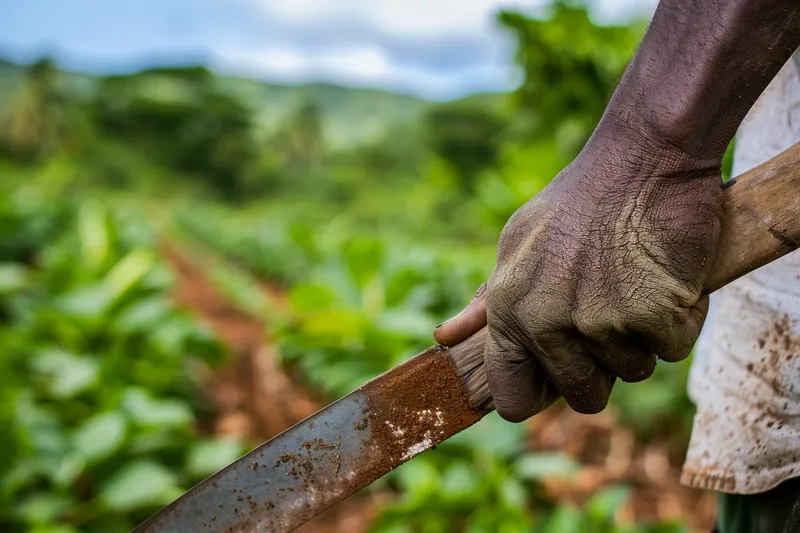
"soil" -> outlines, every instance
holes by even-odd
[[[647,444],[638,443],[632,432],[620,425],[611,409],[595,415],[582,415],[574,412],[562,402],[533,417],[528,422],[530,447],[536,450],[561,452],[579,461],[582,466],[577,474],[569,478],[554,478],[546,480],[545,488],[549,497],[560,502],[580,505],[603,488],[622,484],[630,487],[629,496],[618,513],[618,518],[625,523],[673,520],[687,523],[694,531],[703,532],[712,530],[715,513],[715,498],[712,493],[691,489],[680,484],[680,472],[686,446],[685,437],[662,435]]]
[[[218,413],[208,431],[215,434],[240,437],[254,443],[265,441],[317,411],[324,403],[302,387],[300,380],[284,371],[277,360],[276,351],[262,320],[248,315],[238,310],[208,281],[200,266],[191,260],[189,253],[172,245],[164,245],[163,252],[178,280],[173,297],[178,305],[193,312],[219,336],[232,353],[231,361],[209,378],[208,393]],[[379,501],[386,497],[381,494],[357,495],[342,502],[295,530],[300,533],[359,533],[367,530],[377,511]],[[264,286],[263,290],[273,299],[281,297],[272,287]]]
[[[631,487],[631,494],[618,515],[627,522],[674,519],[687,522],[694,531],[710,531],[714,520],[714,495],[680,486],[679,480],[685,442],[663,435],[650,444],[638,444],[630,431],[620,426],[611,410],[593,416],[576,414],[561,403],[527,421],[531,450],[560,451],[582,462],[581,471],[569,479],[546,479],[545,489],[549,497],[560,502],[582,504],[600,489],[621,483]],[[281,369],[262,320],[240,312],[216,291],[186,252],[167,245],[164,251],[179,280],[174,299],[182,306],[193,311],[221,337],[234,355],[231,362],[209,379],[209,395],[220,412],[209,432],[242,437],[254,442],[265,441],[316,411],[324,403],[300,385],[303,381]],[[355,430],[372,430],[372,445],[377,453],[363,459],[371,464],[366,475],[377,478],[418,453],[432,447],[454,433],[477,422],[483,415],[472,410],[458,387],[459,380],[445,350],[433,349],[366,384],[362,389],[367,396],[370,409],[354,426]],[[381,501],[391,496],[386,493],[352,496],[296,530],[302,533],[357,533],[367,530]],[[265,286],[263,290],[275,299],[275,289]],[[385,394],[391,386],[393,395]]]

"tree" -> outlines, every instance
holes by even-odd
[[[294,171],[307,171],[319,163],[324,151],[324,144],[322,118],[322,113],[319,103],[315,100],[309,99],[298,108],[293,117],[284,124],[280,131],[276,133],[272,140],[285,155],[286,164]]]
[[[611,94],[632,55],[641,36],[642,28],[638,26],[597,26],[592,23],[584,2],[577,0],[557,0],[551,5],[549,15],[544,19],[534,19],[519,13],[504,11],[499,16],[500,23],[511,32],[517,41],[516,59],[523,72],[523,81],[516,93],[517,104],[530,118],[527,134],[533,137],[555,134],[565,152],[576,152],[589,136],[603,112]]]
[[[461,188],[465,191],[471,192],[477,175],[483,170],[495,164],[500,150],[500,135],[504,125],[503,119],[495,113],[483,107],[462,102],[437,106],[426,115],[425,122],[430,146],[434,153],[450,165],[460,181]]]
[[[156,162],[195,179],[226,199],[239,199],[247,196],[258,183],[257,175],[258,149],[253,133],[252,112],[240,100],[218,88],[213,74],[202,67],[153,69],[132,75],[110,77],[102,80],[94,106],[95,120],[103,132],[124,142],[134,144]]]
[[[17,159],[31,161],[47,156],[56,150],[60,139],[66,132],[64,113],[65,100],[60,87],[60,75],[54,64],[48,59],[43,59],[29,66],[24,72],[22,81],[5,108],[0,115],[0,150]]]

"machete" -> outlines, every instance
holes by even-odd
[[[453,348],[434,346],[373,380],[263,444],[190,490],[137,528],[134,533],[161,533],[286,532],[295,528],[415,456],[472,425],[494,408],[482,364],[486,328]],[[703,293],[711,293],[731,281],[800,247],[800,143],[778,156],[723,185],[723,216],[719,249]]]

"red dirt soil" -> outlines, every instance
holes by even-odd
[[[688,488],[679,484],[681,457],[676,457],[668,439],[660,439],[649,445],[637,444],[633,433],[620,425],[611,409],[595,415],[580,415],[562,404],[552,407],[529,420],[529,442],[532,449],[538,450],[559,451],[580,461],[583,466],[577,474],[568,480],[550,479],[545,482],[545,489],[551,497],[561,502],[579,505],[601,489],[618,484],[623,484],[631,488],[628,499],[617,514],[619,520],[626,523],[672,520],[687,524],[696,532],[706,532],[712,530],[715,513],[715,498],[713,494]]]
[[[632,487],[630,495],[617,516],[626,523],[660,520],[675,520],[686,523],[695,531],[708,531],[712,529],[715,510],[714,495],[680,486],[680,458],[671,457],[669,442],[661,441],[643,448],[638,446],[631,432],[618,424],[612,412],[608,410],[598,415],[580,415],[562,405],[553,407],[528,421],[530,449],[560,451],[580,461],[583,466],[576,476],[569,479],[549,479],[544,482],[545,491],[556,501],[579,505],[604,488],[620,483]],[[238,310],[210,283],[199,267],[190,261],[190,255],[172,246],[166,246],[163,251],[179,280],[173,298],[181,306],[195,313],[223,340],[234,356],[227,366],[216,371],[209,384],[209,394],[220,412],[211,431],[216,434],[242,437],[251,442],[265,441],[318,410],[323,404],[281,368],[262,321]],[[302,533],[359,533],[367,530],[385,494],[365,496],[360,494],[349,498],[298,529]],[[277,294],[266,286],[265,291],[273,300]]]
[[[236,309],[208,280],[199,267],[192,263],[188,255],[168,244],[162,250],[177,279],[173,298],[179,306],[194,313],[215,332],[232,353],[231,362],[216,371],[209,383],[209,395],[220,412],[211,430],[214,434],[240,437],[250,442],[263,442],[317,411],[322,405],[300,386],[280,367],[263,322]],[[357,495],[342,502],[294,531],[302,533],[357,533],[365,531],[376,514],[378,496],[365,496]]]

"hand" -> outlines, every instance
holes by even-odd
[[[721,219],[721,180],[718,160],[698,161],[672,147],[644,141],[640,135],[606,124],[595,134],[578,157],[539,194],[519,209],[509,220],[499,239],[496,269],[485,287],[464,311],[438,328],[434,335],[441,344],[455,345],[489,323],[485,355],[486,373],[497,411],[509,421],[521,421],[546,408],[561,395],[575,411],[592,414],[605,408],[616,377],[628,382],[642,381],[653,373],[657,360],[680,361],[688,355],[700,331],[709,301],[700,294],[712,263]]]

